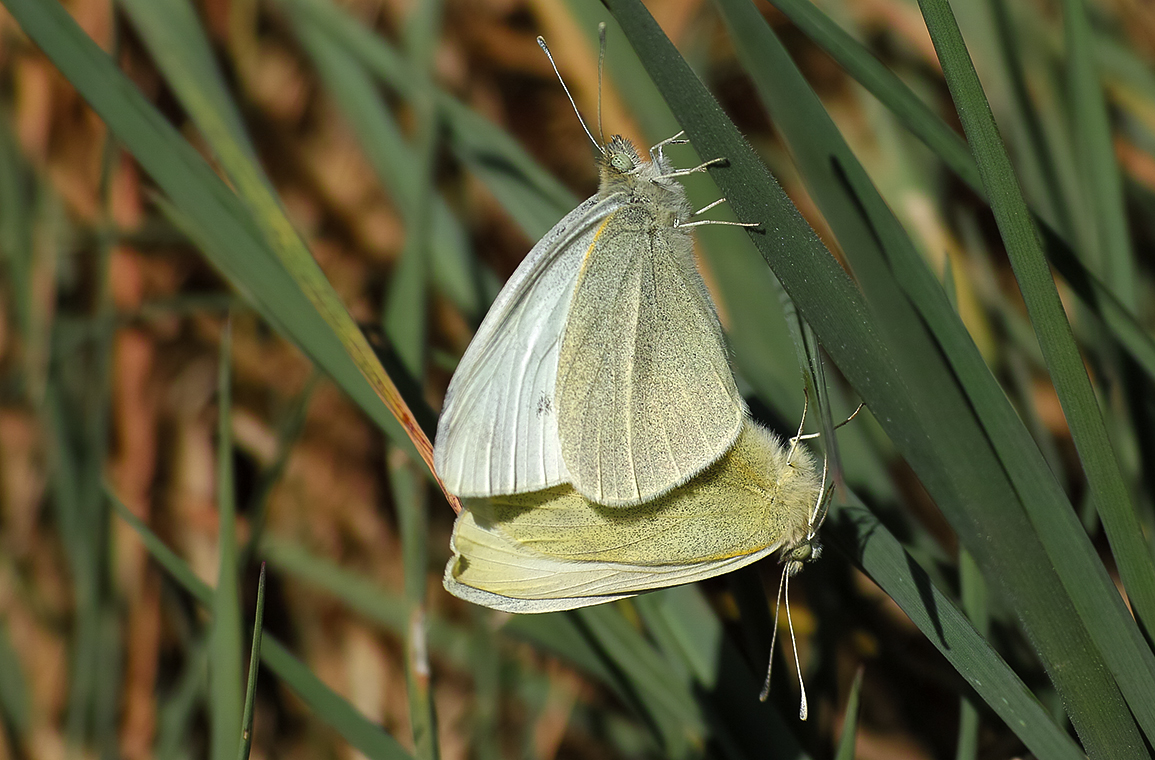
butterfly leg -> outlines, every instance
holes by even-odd
[[[728,159],[720,157],[706,161],[695,167],[687,169],[676,170],[666,174],[659,175],[658,179],[666,179],[679,177],[697,173],[704,173],[711,166],[723,165],[728,163]]]
[[[651,161],[657,162],[662,158],[663,154],[662,148],[668,145],[674,145],[689,144],[689,140],[683,137],[685,133],[683,129],[671,137],[661,141],[650,148],[649,153]]]
[[[799,441],[810,438],[817,437],[819,434],[813,434],[804,437],[802,433],[804,426],[809,404],[808,393],[804,387],[804,406],[803,411],[796,435],[789,440],[790,448],[787,458],[787,463],[792,461]]]
[[[790,462],[799,441],[814,439],[820,437],[820,433],[815,433],[803,435],[802,430],[805,420],[808,397],[804,399],[804,409],[802,418],[797,435],[790,439],[791,448],[787,458]],[[864,407],[865,403],[861,401],[855,411],[842,422],[834,426],[834,430],[840,428],[851,422],[859,413]]]
[[[711,224],[715,225],[748,227],[746,228],[760,227],[761,225],[757,223],[745,223],[729,221],[713,220],[702,220],[694,222],[679,222],[675,226],[682,228],[707,225]],[[721,198],[690,214],[691,217],[698,216],[722,204],[727,202],[727,198]]]

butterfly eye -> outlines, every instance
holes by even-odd
[[[634,168],[634,161],[625,153],[616,153],[611,156],[610,161],[612,167],[621,172],[628,172]]]

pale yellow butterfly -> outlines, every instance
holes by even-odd
[[[464,500],[465,508],[455,523],[451,543],[453,553],[444,573],[444,586],[456,596],[481,605],[510,612],[535,613],[573,609],[632,596],[644,591],[701,580],[740,568],[777,551],[792,572],[818,552],[815,533],[821,520],[824,475],[796,439],[789,447],[756,423],[746,421],[737,442],[725,455],[693,480],[650,502],[629,508],[609,508],[593,503],[566,484],[534,493]]]

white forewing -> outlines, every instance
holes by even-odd
[[[463,356],[449,386],[439,420],[434,452],[436,470],[450,492],[463,497],[480,497],[534,491],[566,481],[568,474],[561,456],[554,403],[559,347],[581,263],[603,218],[622,203],[619,197],[601,198],[594,196],[574,209],[537,243],[502,289]]]
[[[579,276],[562,343],[557,383],[558,422],[563,455],[575,488],[597,503],[613,506],[640,504],[672,490],[718,460],[737,438],[746,410],[733,379],[722,332],[708,293],[694,263],[690,235],[655,216],[651,208],[629,204],[613,212],[586,259]]]

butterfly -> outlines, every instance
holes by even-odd
[[[788,447],[770,431],[747,419],[736,442],[715,464],[687,483],[654,500],[631,507],[606,507],[588,500],[568,484],[529,493],[466,500],[453,529],[450,558],[443,579],[445,587],[456,596],[481,605],[510,612],[535,613],[573,609],[629,597],[648,590],[697,581],[735,570],[778,551],[791,576],[821,551],[815,535],[822,520],[823,473],[806,450],[793,441]]]
[[[500,292],[462,358],[449,385],[439,422],[434,450],[435,467],[449,491],[463,498],[501,496],[538,491],[567,483],[589,501],[624,508],[648,502],[685,483],[721,457],[732,446],[742,428],[747,409],[736,388],[716,311],[693,259],[691,208],[677,176],[701,169],[674,171],[661,150],[676,137],[654,147],[645,161],[629,141],[616,136],[601,148],[599,191],[567,215],[537,243]]]

